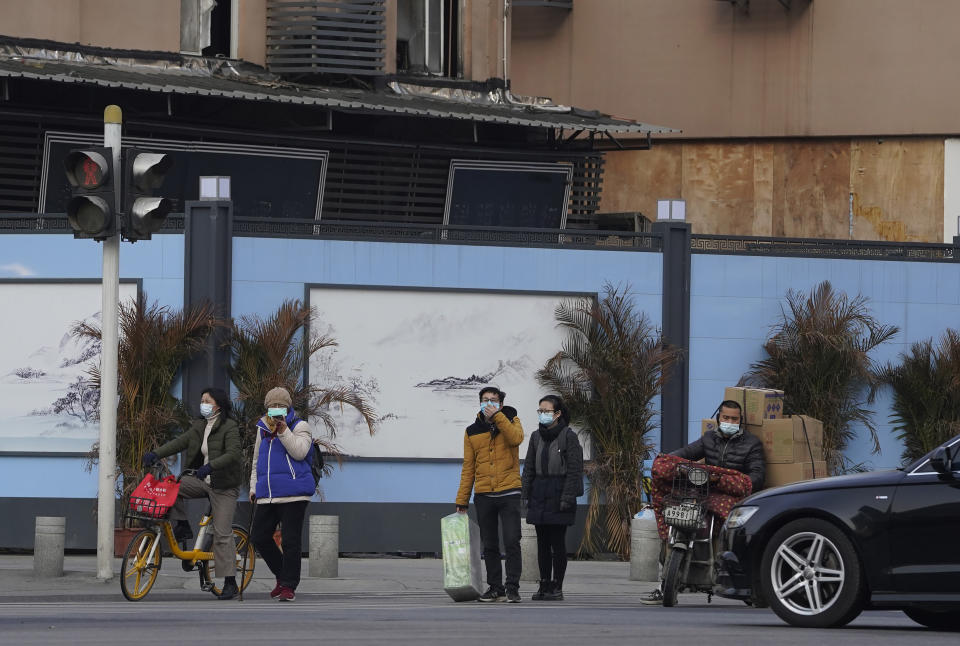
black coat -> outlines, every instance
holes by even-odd
[[[700,439],[670,454],[694,461],[704,458],[707,465],[729,468],[745,474],[750,477],[755,492],[763,488],[765,476],[765,462],[762,441],[754,435],[744,432],[729,438],[721,437],[717,431],[705,433]]]
[[[527,502],[527,523],[535,525],[571,525],[575,522],[577,496],[583,493],[583,451],[575,432],[565,425],[559,429],[539,429],[532,434],[524,463],[522,478],[522,496]],[[555,452],[559,455],[559,461],[554,457],[554,473],[549,468],[538,473],[538,464],[548,464],[550,455]],[[560,437],[561,433],[566,434],[561,443]],[[564,444],[564,451],[560,452],[560,444]],[[541,453],[541,459],[537,459],[537,453]],[[544,447],[548,453],[542,455]]]

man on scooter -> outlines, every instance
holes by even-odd
[[[670,455],[693,461],[704,459],[705,464],[739,471],[749,477],[752,485],[752,491],[759,491],[763,486],[765,475],[765,464],[762,441],[756,436],[744,432],[744,423],[741,406],[737,401],[725,400],[718,407],[716,418],[718,426],[714,432],[705,434],[699,439],[682,448],[670,453]],[[641,603],[645,605],[661,605],[663,601],[662,586],[641,598]]]

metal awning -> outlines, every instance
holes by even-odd
[[[481,103],[390,91],[375,91],[333,88],[285,82],[265,74],[236,73],[238,67],[253,67],[238,61],[227,61],[213,74],[208,67],[172,64],[168,61],[159,61],[155,64],[128,64],[114,57],[110,63],[95,63],[69,56],[38,58],[16,55],[0,50],[0,79],[19,78],[127,89],[168,94],[209,96],[251,101],[320,106],[339,110],[454,119],[603,133],[678,133],[676,129],[616,118],[590,111],[544,103]]]

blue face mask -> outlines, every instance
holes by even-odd
[[[483,413],[487,406],[493,407],[494,411],[498,410],[501,405],[497,402],[482,402],[479,411],[481,413]]]
[[[737,424],[726,422],[721,422],[719,425],[719,429],[720,433],[727,437],[731,437],[740,431],[740,426]]]
[[[270,417],[286,417],[287,413],[287,409],[284,407],[277,407],[273,408],[269,408],[266,414]]]
[[[214,411],[214,405],[207,403],[200,403],[200,409],[201,415],[206,418],[211,417]]]
[[[543,425],[548,426],[553,423],[554,419],[554,413],[550,412],[543,412],[538,414],[539,423]]]

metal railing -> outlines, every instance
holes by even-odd
[[[691,251],[695,253],[750,255],[789,257],[810,257],[891,260],[960,261],[960,251],[956,245],[937,243],[903,242],[827,239],[755,237],[745,236],[703,235],[693,234],[691,238]]]
[[[579,229],[541,229],[348,220],[324,220],[234,216],[233,235],[240,237],[274,237],[504,246],[579,248],[660,252],[664,248],[658,231],[642,232]],[[852,240],[706,235],[693,234],[691,238],[691,253],[785,257],[832,258],[945,262],[960,262],[960,237],[954,244]],[[65,214],[0,214],[0,233],[41,233],[62,234],[72,232]],[[159,233],[176,234],[184,231],[184,214],[170,214]]]
[[[248,237],[286,237],[404,242],[514,246],[534,247],[539,246],[577,248],[599,248],[615,250],[660,251],[662,247],[660,236],[655,233],[640,233],[617,231],[491,227],[456,225],[319,220],[305,219],[270,219],[247,217],[234,217],[233,235]]]

